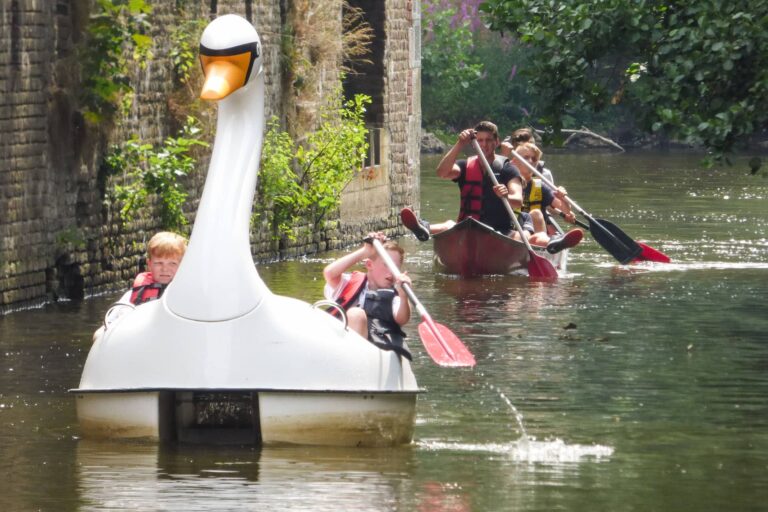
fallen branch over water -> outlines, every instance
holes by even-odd
[[[564,133],[570,134],[563,144],[565,146],[575,138],[579,136],[585,136],[592,137],[616,148],[621,152],[625,152],[625,149],[617,143],[610,139],[594,132],[583,126],[579,129],[562,129],[561,131]],[[545,133],[541,130],[537,130],[537,133]]]

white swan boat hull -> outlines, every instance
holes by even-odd
[[[196,423],[195,396],[223,394],[203,391],[153,391],[82,393],[77,394],[77,409],[82,435],[92,439],[127,439],[222,444],[290,444],[344,446],[394,446],[412,442],[415,414],[416,392],[391,393],[290,392],[246,391],[240,390],[225,394],[245,397],[258,407],[254,421],[236,426],[207,426]]]
[[[378,349],[329,315],[299,300],[273,295],[250,314],[233,321],[202,323],[170,315],[163,298],[143,305],[121,316],[94,342],[83,371],[80,387],[74,390],[82,435],[91,438],[141,438],[162,441],[251,444],[289,443],[352,446],[388,446],[409,443],[412,438],[418,387],[409,362],[392,352]],[[283,318],[283,322],[266,324],[260,317]],[[245,339],[233,333],[254,333]],[[140,332],[155,333],[150,340]]]

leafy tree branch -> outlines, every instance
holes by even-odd
[[[526,68],[527,76],[544,101],[544,109],[540,122],[557,132],[561,129],[563,117],[583,106],[599,111],[608,111],[622,105],[630,108],[643,129],[651,133],[706,147],[719,159],[745,144],[752,135],[768,128],[768,32],[766,28],[768,6],[744,0],[716,1],[601,0],[596,2],[533,0],[488,0],[480,7],[493,30],[512,34],[536,53]]]
[[[339,208],[343,190],[361,169],[368,149],[367,132],[364,120],[365,106],[371,102],[370,96],[356,95],[352,100],[342,101],[340,91],[337,100],[321,114],[321,122],[316,130],[309,133],[301,143],[296,143],[287,132],[281,130],[277,118],[269,120],[263,149],[258,186],[258,193],[262,206],[256,217],[269,219],[275,238],[285,237],[292,240],[296,237],[295,228],[302,223],[302,219],[309,220],[314,227],[321,228],[328,214]]]

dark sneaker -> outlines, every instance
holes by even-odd
[[[583,237],[583,231],[577,228],[569,231],[557,238],[552,239],[546,246],[546,250],[551,254],[555,254],[565,249],[573,247],[581,241]]]
[[[403,208],[400,213],[402,223],[407,228],[421,241],[428,241],[430,237],[429,228],[429,224],[425,221],[418,218],[410,208]]]

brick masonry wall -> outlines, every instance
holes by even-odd
[[[0,255],[0,313],[61,298],[79,298],[86,295],[125,288],[142,266],[146,241],[159,227],[157,220],[138,221],[126,226],[119,224],[114,206],[104,203],[117,178],[106,173],[101,163],[110,146],[135,134],[145,141],[158,143],[178,129],[178,120],[174,117],[172,100],[175,88],[169,56],[170,32],[180,21],[173,2],[153,1],[153,59],[145,69],[135,68],[131,83],[137,93],[129,116],[113,125],[94,126],[85,122],[78,106],[77,52],[88,18],[89,0],[5,0],[0,3]],[[358,241],[362,233],[376,228],[401,233],[396,216],[401,206],[418,202],[418,140],[420,117],[417,95],[419,70],[413,58],[413,0],[387,0],[386,90],[384,110],[389,136],[389,209],[371,215],[364,211],[350,221],[332,222],[327,230],[319,233],[306,225],[295,242],[279,247],[264,229],[256,228],[252,234],[253,253],[257,261],[293,257],[339,247]],[[250,17],[262,37],[267,85],[267,115],[279,115],[291,108],[281,87],[280,40],[285,17],[280,0],[222,0],[185,3],[187,16],[206,17],[214,5],[218,14],[235,13]],[[200,161],[200,171],[189,182],[190,197],[185,209],[192,219],[202,189],[207,163]],[[211,107],[202,113],[212,122],[216,111]]]
[[[420,99],[420,12],[418,0],[387,0],[384,9],[369,13],[368,20],[374,25],[384,26],[383,71],[383,100],[381,106],[373,105],[371,110],[381,111],[383,123],[383,149],[382,166],[360,175],[348,188],[346,200],[341,209],[342,231],[345,240],[373,230],[382,230],[396,235],[403,232],[399,217],[400,208],[407,205],[418,209],[420,193],[419,180],[420,175],[419,158],[421,116]],[[378,80],[380,77],[363,77],[363,81]],[[384,19],[373,19],[376,15]]]

